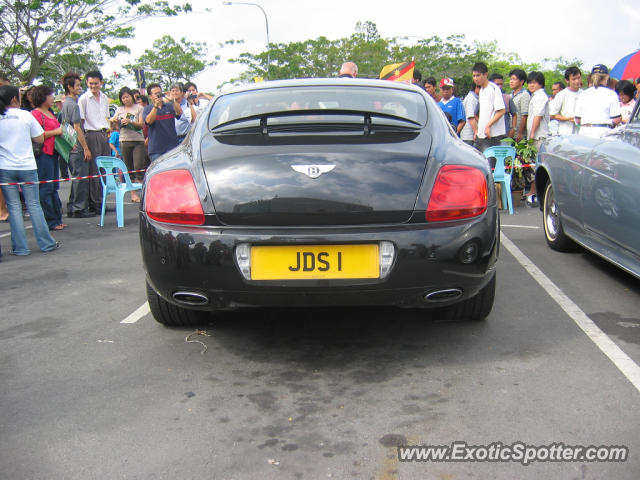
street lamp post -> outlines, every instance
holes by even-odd
[[[223,1],[222,4],[225,5],[246,5],[258,7],[262,12],[264,16],[265,20],[266,29],[267,47],[267,69],[270,64],[269,43],[270,45],[269,34],[269,27],[267,15],[265,11],[259,4],[255,3],[248,2],[228,1]]]

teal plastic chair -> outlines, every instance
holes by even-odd
[[[501,184],[501,195],[503,208],[506,204],[510,215],[513,215],[513,208],[511,190],[511,174],[506,173],[505,168],[505,158],[511,158],[512,164],[516,156],[516,151],[515,147],[509,146],[493,146],[486,149],[483,153],[486,158],[495,158],[496,162],[493,174],[495,183]]]
[[[111,193],[115,193],[116,201],[117,227],[121,228],[124,227],[124,211],[123,213],[124,197],[126,192],[142,189],[142,184],[131,182],[126,166],[123,160],[115,157],[107,156],[100,156],[95,159],[98,170],[101,173],[100,180],[103,190],[102,209],[101,213],[100,226],[104,226],[104,217],[105,213],[107,196]]]

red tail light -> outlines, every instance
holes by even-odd
[[[443,221],[461,219],[472,217],[482,214],[487,209],[488,193],[485,176],[480,170],[472,167],[459,165],[445,165],[439,170],[430,198],[425,217],[427,221]]]
[[[150,218],[159,222],[192,225],[203,225],[205,219],[201,203],[192,176],[188,170],[172,170],[155,174],[148,182],[145,193],[145,210]]]

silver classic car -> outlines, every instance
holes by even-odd
[[[566,251],[573,249],[576,243],[616,265],[640,279],[640,103],[638,103],[628,124],[612,129],[601,140],[578,135],[551,137],[539,151],[535,178],[537,190],[540,194],[540,207],[543,213],[544,232],[548,245],[555,250]]]

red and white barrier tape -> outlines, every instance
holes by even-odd
[[[0,186],[28,185],[32,185],[62,182],[95,178],[110,176],[120,175],[124,172],[119,172],[117,173],[110,173],[87,176],[64,178],[49,180],[30,182],[18,182],[0,183]],[[134,170],[126,172],[130,174],[132,173],[145,172],[147,169],[141,169],[139,170]]]
[[[78,177],[64,178],[49,180],[33,182],[20,182],[0,183],[0,186],[29,185],[44,184],[50,183],[63,182],[77,180],[81,180],[94,178],[98,178],[103,176],[114,175],[120,175],[120,172],[118,173],[101,174],[95,175]],[[522,168],[535,167],[535,164],[522,164],[517,168]],[[147,169],[141,169],[139,170],[134,170],[126,172],[130,174],[133,173],[143,172]],[[514,168],[511,166],[505,166],[505,170],[510,170]]]

